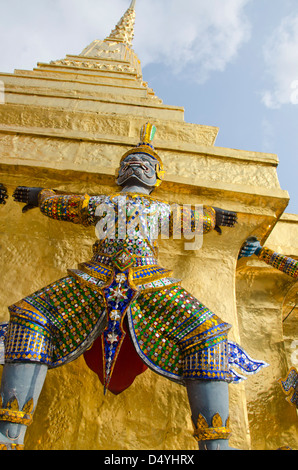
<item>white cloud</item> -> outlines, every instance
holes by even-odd
[[[134,47],[140,58],[143,66],[152,63],[164,63],[176,73],[187,79],[204,82],[213,71],[223,71],[236,56],[240,48],[250,35],[250,29],[244,10],[248,0],[137,0],[136,7],[137,16]],[[8,0],[1,6],[0,27],[0,71],[11,71],[15,68],[33,68],[38,61],[48,61],[64,57],[68,53],[73,54],[80,53],[93,39],[102,39],[108,35],[129,5],[131,0],[31,0],[27,2],[23,0]]]
[[[135,43],[136,50],[141,52],[142,65],[150,63],[164,63],[183,78],[201,82],[205,82],[213,71],[223,71],[226,67],[236,56],[244,42],[250,38],[250,26],[244,12],[244,8],[250,0],[165,0],[152,0],[148,2],[139,3],[138,21],[136,29],[137,33]]]
[[[273,109],[277,109],[286,104],[297,104],[298,100],[298,16],[284,18],[279,26],[268,39],[263,49],[265,64],[265,69],[272,84],[264,92],[262,98],[263,103],[269,108]]]
[[[31,69],[36,66],[36,62],[47,62],[65,57],[66,54],[78,54],[90,43],[95,39],[104,39],[119,20],[129,4],[129,0],[27,0],[0,0],[0,72],[10,72],[17,68]]]

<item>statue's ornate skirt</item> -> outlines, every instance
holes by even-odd
[[[248,374],[256,372],[266,364],[261,361],[254,361],[236,344],[229,342],[227,336],[231,326],[223,321],[178,284],[173,282],[150,290],[136,290],[130,286],[128,273],[116,272],[108,284],[102,281],[94,285],[82,281],[79,276],[70,275],[27,297],[10,307],[10,320],[1,339],[5,347],[5,362],[37,362],[45,364],[50,368],[58,367],[75,359],[92,347],[93,343],[101,337],[102,341],[104,368],[104,381],[107,388],[113,372],[115,364],[121,353],[121,347],[125,336],[129,335],[137,354],[148,367],[160,374],[179,383],[185,383],[185,379],[202,379],[232,381],[236,382],[244,377],[234,370],[235,365]]]

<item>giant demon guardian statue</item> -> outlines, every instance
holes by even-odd
[[[97,227],[99,237],[93,248],[93,259],[68,272],[66,277],[38,291],[9,307],[10,317],[9,323],[2,326],[2,345],[4,361],[0,399],[0,446],[4,449],[19,449],[23,447],[25,432],[31,421],[48,369],[64,365],[84,354],[87,364],[98,373],[105,389],[117,394],[124,390],[133,382],[134,378],[148,367],[157,373],[186,387],[195,431],[200,449],[229,449],[229,400],[228,387],[230,382],[239,382],[245,373],[254,373],[264,366],[264,362],[254,361],[235,343],[227,340],[231,326],[221,319],[183,288],[172,272],[158,265],[157,233],[162,226],[168,227],[170,236],[180,227],[181,221],[177,214],[182,213],[183,225],[203,236],[216,229],[221,234],[221,226],[233,228],[238,220],[235,213],[211,207],[187,208],[176,206],[179,210],[175,213],[172,206],[151,196],[152,191],[162,182],[164,171],[162,162],[151,144],[156,128],[148,123],[141,129],[141,142],[122,157],[116,179],[122,191],[112,196],[66,195],[53,190],[39,188],[19,187],[14,191],[14,199],[25,204],[23,213],[37,206],[44,215],[57,220]]]

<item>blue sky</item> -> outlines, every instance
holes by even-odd
[[[278,154],[280,162],[278,172],[281,187],[289,192],[291,200],[286,212],[298,214],[298,0],[137,0],[134,48],[142,62],[144,78],[166,104],[184,106],[186,122],[216,126],[220,128],[216,146]],[[104,39],[111,31],[129,5],[129,0],[13,0],[0,0],[0,72],[11,72],[15,69],[32,69],[39,62],[63,58],[67,54],[78,54],[95,39]]]

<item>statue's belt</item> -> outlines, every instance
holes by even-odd
[[[143,286],[148,286],[148,288],[160,288],[164,286],[176,284],[181,282],[172,278],[173,272],[157,265],[137,266],[133,266],[135,263],[135,259],[130,253],[125,250],[123,250],[112,258],[113,267],[91,261],[80,264],[77,269],[72,269],[68,270],[69,274],[76,277],[79,281],[100,289],[110,284],[114,277],[115,273],[119,272],[126,272],[130,286],[136,290]]]

